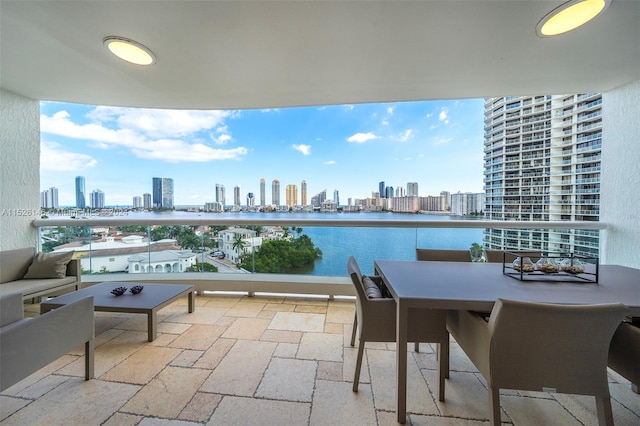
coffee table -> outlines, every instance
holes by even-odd
[[[94,310],[105,312],[140,313],[147,314],[148,320],[148,341],[154,341],[157,335],[157,311],[186,295],[188,296],[188,312],[192,313],[195,309],[193,285],[166,284],[154,284],[134,282],[103,282],[73,292],[44,301],[40,305],[41,314],[88,296],[94,296]],[[114,288],[121,287],[131,288],[136,285],[144,285],[143,292],[134,295],[128,291],[120,296],[114,296],[111,292]]]

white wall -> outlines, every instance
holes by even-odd
[[[609,264],[617,264],[640,268],[640,125],[640,80],[603,94],[603,138],[601,184],[600,220],[609,224],[603,246],[604,261]]]
[[[39,174],[40,154],[40,126],[39,119],[40,107],[38,101],[22,97],[0,89],[0,250],[5,250],[33,246],[37,243],[35,228],[31,226],[31,221],[38,215],[40,206],[40,178]]]

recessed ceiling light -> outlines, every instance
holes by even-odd
[[[544,17],[537,25],[536,31],[539,36],[544,37],[558,35],[574,29],[593,19],[607,8],[611,0],[571,0],[555,9]]]
[[[103,44],[116,56],[128,62],[139,65],[150,65],[155,64],[156,58],[152,51],[145,46],[135,41],[126,38],[114,36],[110,36],[103,39]]]

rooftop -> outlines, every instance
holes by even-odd
[[[187,314],[186,297],[158,312],[158,339],[148,343],[145,315],[96,313],[95,379],[84,382],[83,350],[78,348],[0,394],[0,422],[7,425],[66,424],[143,425],[254,424],[293,425],[346,424],[395,425],[395,343],[367,343],[358,394],[351,391],[357,349],[349,345],[355,306],[353,301],[283,297],[252,297],[216,294],[197,296],[195,313]],[[410,350],[408,372],[408,414],[411,425],[475,425],[488,421],[487,390],[484,381],[457,344],[451,345],[451,373],[446,385],[446,403],[437,401],[437,364],[433,345],[423,343],[419,354]],[[503,422],[515,425],[563,424],[588,425],[597,423],[594,398],[559,394],[505,391],[501,397]],[[640,398],[632,392],[628,381],[610,370],[610,386],[614,419],[617,425],[636,425],[640,423]],[[37,315],[39,305],[25,305],[27,315]]]

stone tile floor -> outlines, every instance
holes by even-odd
[[[186,297],[158,312],[158,339],[148,343],[144,315],[96,313],[95,380],[83,381],[83,351],[78,348],[0,394],[0,423],[4,425],[276,425],[395,425],[395,344],[368,343],[358,393],[351,391],[357,349],[349,346],[354,310],[354,301],[282,297],[203,295],[196,298],[196,312],[187,314]],[[419,354],[410,349],[408,373],[408,425],[474,425],[488,422],[487,391],[483,380],[458,346],[452,342],[450,378],[447,382],[446,403],[437,401],[437,366],[433,345],[422,344]],[[504,391],[501,396],[503,423],[518,425],[597,425],[594,398],[544,393]],[[613,413],[617,425],[640,425],[640,396],[631,391],[629,383],[614,372],[610,372]],[[39,305],[26,305],[27,315],[37,315]]]

